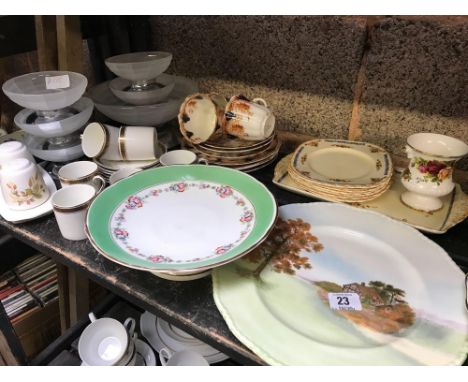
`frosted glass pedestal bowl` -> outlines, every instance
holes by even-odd
[[[35,120],[36,111],[29,109],[24,109],[17,113],[14,119],[15,125],[27,133],[39,137],[46,138],[61,137],[72,133],[83,127],[87,122],[91,116],[94,106],[94,105],[90,98],[82,97],[82,98],[69,107],[68,109],[76,113],[64,119],[38,123]]]
[[[41,72],[35,72],[12,78],[3,84],[2,89],[7,96],[15,103],[25,108],[40,111],[51,111],[65,108],[77,102],[82,96],[86,88],[88,82],[85,76],[78,73],[66,71],[45,71]],[[48,89],[46,83],[46,78],[51,77],[57,77],[59,76],[68,76],[69,82],[69,86],[64,88]]]
[[[177,117],[180,106],[187,95],[198,92],[198,86],[192,81],[186,78],[177,76],[171,76],[174,80],[175,84],[174,88],[166,102],[149,105],[130,105],[114,96],[109,87],[109,81],[100,84],[94,87],[90,90],[90,94],[95,104],[95,107],[102,113],[113,120],[126,125],[141,126],[157,126],[165,123],[172,119]]]
[[[144,87],[145,82],[155,78],[165,71],[169,66],[172,60],[172,54],[167,52],[155,51],[149,52],[137,52],[119,55],[108,58],[105,61],[106,66],[115,74],[119,77],[133,82],[135,86],[143,85]]]
[[[144,89],[138,90],[132,90],[131,88],[132,83],[128,80],[121,78],[116,78],[110,81],[109,87],[113,94],[121,100],[129,104],[136,105],[150,105],[165,101],[169,96],[173,89],[175,84],[172,76],[164,74],[162,74],[156,78],[154,82]]]

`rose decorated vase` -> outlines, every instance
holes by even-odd
[[[403,173],[401,179],[403,185],[408,191],[401,195],[401,201],[409,207],[419,210],[428,212],[440,209],[443,205],[440,197],[444,196],[452,192],[455,186],[452,178],[453,168],[456,161],[468,153],[468,145],[457,139],[444,135],[429,133],[419,133],[408,136],[406,148],[407,155],[410,160],[408,168]]]

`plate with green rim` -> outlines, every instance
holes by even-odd
[[[216,269],[212,272],[214,300],[229,328],[238,339],[266,362],[275,365],[458,365],[464,363],[468,350],[468,314],[465,308],[465,295],[464,274],[443,249],[413,228],[378,213],[335,203],[315,202],[311,203],[282,205],[279,209],[279,216],[271,235],[254,251],[235,262]]]
[[[272,228],[277,216],[276,200],[267,188],[253,177],[239,171],[218,166],[190,165],[153,168],[138,173],[111,186],[98,195],[89,208],[86,219],[86,230],[88,238],[98,252],[115,262],[131,268],[150,271],[168,271],[181,274],[210,269],[232,261],[242,256],[260,244],[266,237]]]

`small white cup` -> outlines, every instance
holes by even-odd
[[[7,165],[2,166],[0,180],[1,190],[5,201],[10,209],[15,210],[25,210],[34,208],[42,204],[48,200],[50,193],[36,164],[25,158],[19,158],[9,161]]]
[[[128,126],[121,126],[119,132],[119,152],[122,160],[149,160],[156,159],[156,153],[155,151],[158,144],[158,138],[156,129],[152,127]]]
[[[100,158],[108,160],[121,160],[119,148],[119,128],[101,123],[94,122],[87,125],[81,137],[83,151],[86,156],[92,158]]]
[[[198,159],[196,154],[191,151],[187,150],[173,150],[167,152],[160,157],[159,161],[162,166],[181,165],[188,165],[196,163],[203,164],[208,164],[207,160],[203,158]]]
[[[109,125],[94,122],[87,125],[82,135],[82,146],[84,154],[91,158],[101,158],[101,159],[118,161],[127,160],[151,160],[156,159],[156,152],[158,148],[158,138],[156,129],[153,127],[127,126],[123,126],[119,128]]]
[[[242,139],[256,141],[266,139],[273,133],[275,125],[275,117],[267,105],[266,101],[261,98],[255,98],[252,102],[241,96],[233,96],[228,103],[226,107],[224,129],[229,134]]]
[[[61,167],[58,172],[58,176],[62,187],[66,187],[75,184],[86,184],[90,185],[94,187],[99,194],[105,186],[106,182],[104,178],[98,174],[99,170],[97,164],[93,162],[89,161],[78,161],[76,162],[70,163]]]
[[[112,318],[103,318],[97,319],[91,312],[89,315],[91,322],[85,329],[80,337],[78,345],[78,351],[81,359],[87,366],[93,366],[131,365],[135,363],[135,345],[132,338],[135,327],[135,320],[132,318],[127,318],[123,325],[118,321]]]
[[[8,141],[0,144],[0,167],[4,166],[9,162],[15,159],[23,158],[27,159],[33,163],[36,163],[33,157],[26,147],[24,143],[19,141]]]
[[[203,356],[198,353],[194,351],[188,350],[184,350],[176,352],[172,352],[167,348],[162,348],[159,353],[159,358],[162,366],[209,366],[209,364]]]
[[[52,204],[54,213],[61,233],[63,237],[69,240],[82,240],[86,238],[85,227],[85,220],[87,209],[97,193],[93,186],[86,184],[74,184],[56,191],[52,196]]]

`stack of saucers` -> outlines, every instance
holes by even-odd
[[[205,158],[211,165],[219,165],[245,171],[245,172],[254,171],[266,166],[275,160],[278,154],[281,144],[276,134],[274,134],[267,138],[261,141],[250,141],[239,139],[227,134],[225,134],[200,144],[193,144],[185,140],[185,144],[193,151],[201,157]]]
[[[393,169],[390,155],[383,149],[370,143],[327,139],[307,141],[299,146],[294,153],[289,164],[288,172],[292,179],[303,188],[315,195],[339,202],[362,202],[374,199],[383,194],[390,186]]]
[[[99,172],[102,177],[108,182],[106,183],[111,183],[110,178],[113,174],[120,170],[141,170],[159,166],[159,159],[143,161],[115,161],[107,160],[100,158],[94,158],[93,160],[98,166]]]
[[[208,363],[212,364],[227,360],[228,356],[215,349],[169,323],[155,316],[148,312],[144,312],[141,316],[140,321],[140,329],[143,335],[158,353],[164,348],[172,352],[176,352],[186,350],[195,351],[204,357]]]

